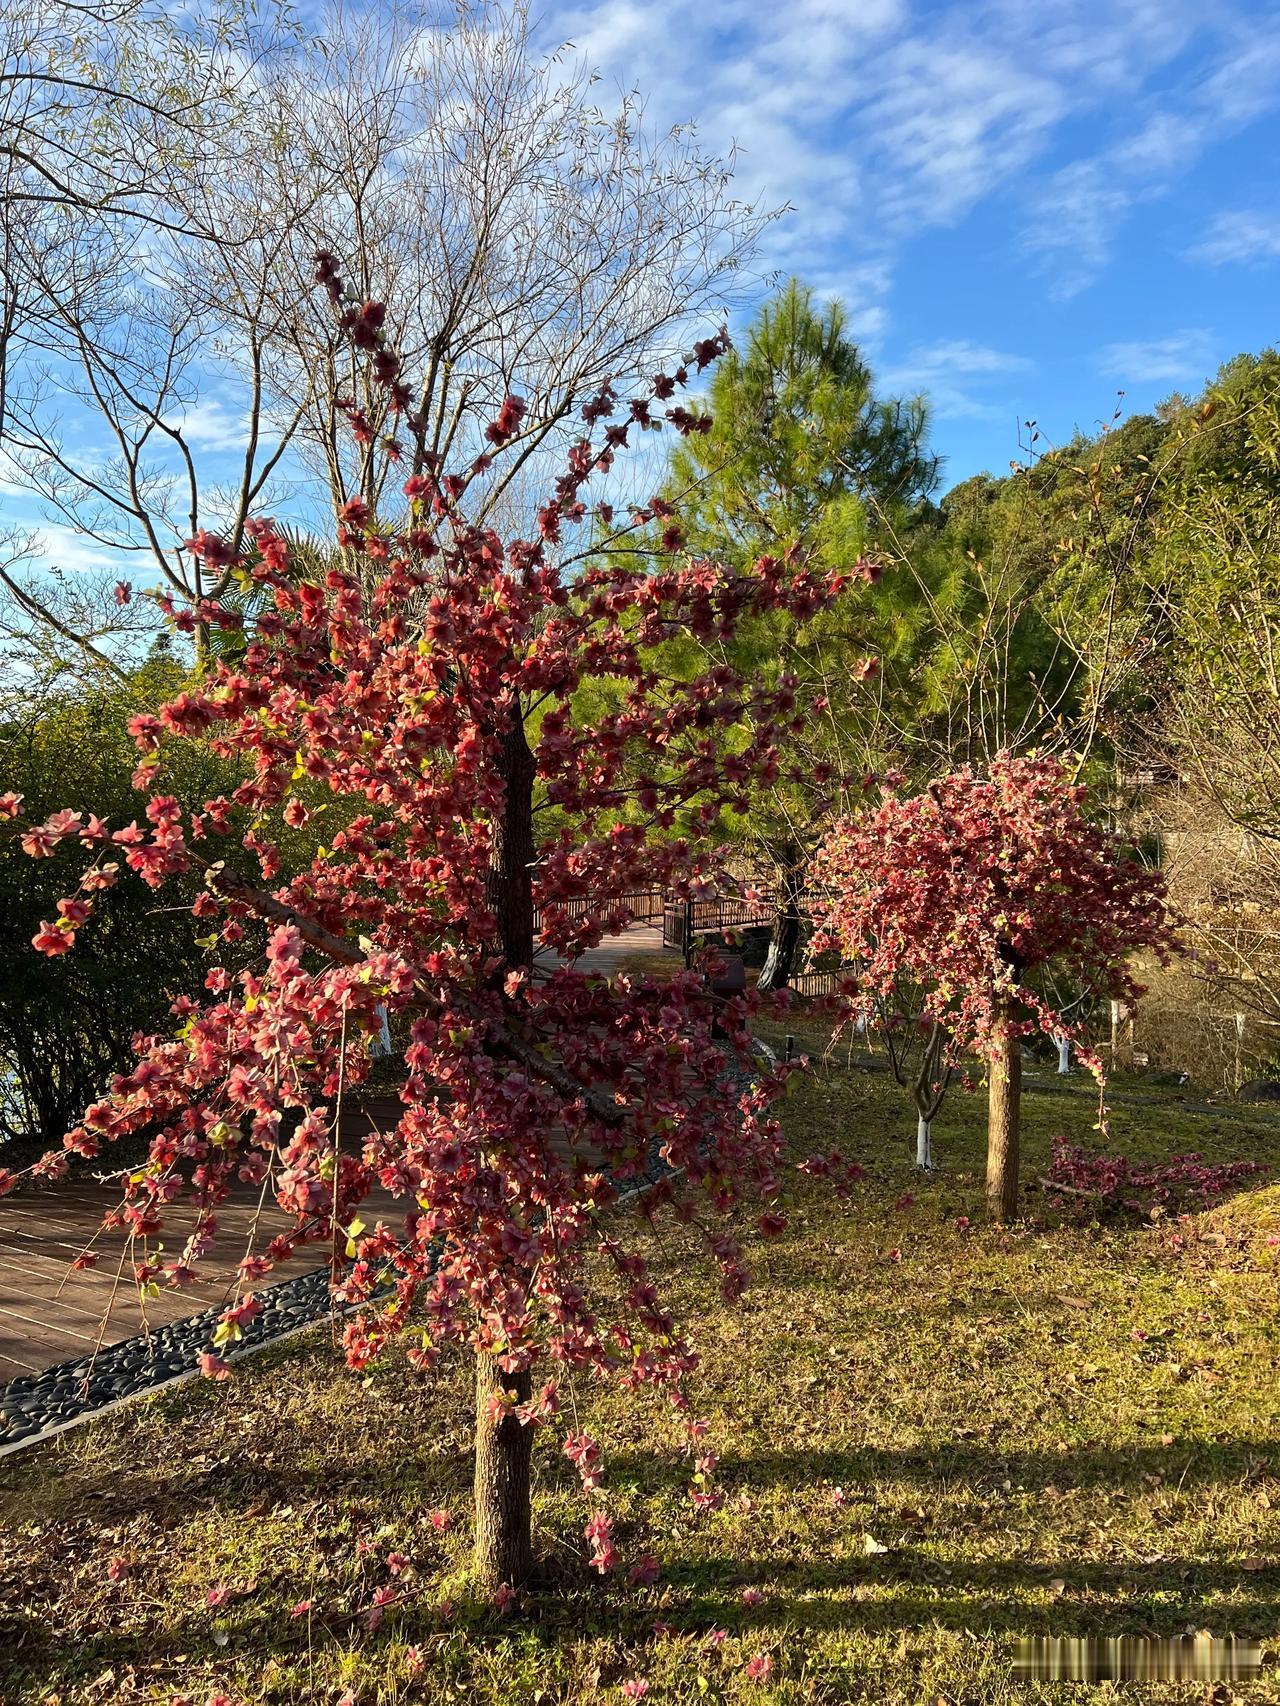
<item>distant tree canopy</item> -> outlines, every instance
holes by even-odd
[[[686,678],[701,670],[712,654],[759,681],[793,675],[822,710],[791,731],[775,777],[754,790],[741,812],[725,815],[723,829],[750,861],[771,871],[777,885],[777,914],[762,986],[786,983],[794,966],[800,933],[799,896],[816,823],[841,805],[849,782],[883,757],[878,655],[909,643],[915,598],[902,599],[903,586],[870,590],[893,532],[936,485],[939,459],[928,449],[928,412],[923,399],[880,397],[838,300],[819,304],[813,291],[793,279],[757,316],[737,348],[724,357],[709,388],[710,430],[683,440],[673,451],[661,499],[680,531],[686,549],[745,568],[764,557],[853,572],[848,590],[828,608],[798,622],[787,612],[771,612],[740,626],[730,648],[686,635],[663,646],[664,664]],[[755,732],[745,726],[726,733],[742,748],[752,744]]]
[[[1248,423],[1276,380],[1276,355],[1242,356],[1225,365],[1203,397],[1173,397],[1160,408],[1044,451],[1005,476],[977,475],[936,498],[939,462],[930,445],[927,400],[880,396],[841,308],[793,280],[764,308],[720,366],[709,389],[710,429],[680,442],[671,455],[646,549],[675,528],[686,551],[744,566],[766,555],[840,568],[871,560],[883,574],[869,587],[861,574],[832,606],[801,622],[775,612],[738,627],[731,664],[769,682],[791,672],[817,698],[822,713],[791,731],[775,777],[722,817],[722,832],[778,884],[773,951],[764,982],[786,981],[794,962],[803,873],[816,831],[831,814],[857,806],[849,791],[867,772],[897,770],[919,785],[958,764],[985,766],[1002,752],[1067,752],[1100,785],[1149,761],[1152,742],[1169,750],[1169,679],[1184,607],[1214,603],[1219,589],[1199,570],[1201,593],[1193,593],[1185,528],[1190,496],[1213,482],[1241,491],[1259,450]],[[675,680],[705,668],[721,642],[685,635],[663,642],[661,670]],[[754,732],[746,724],[722,729],[727,759],[751,746]],[[608,697],[592,683],[586,698]]]

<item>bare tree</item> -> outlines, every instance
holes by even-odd
[[[0,159],[7,208],[72,207],[127,214],[152,223],[156,218],[154,173],[158,159],[179,131],[192,138],[210,125],[215,110],[246,72],[246,56],[265,39],[260,27],[255,37],[238,6],[206,7],[185,17],[153,0],[53,0],[35,7],[22,0],[0,0]]]
[[[29,529],[0,527],[0,684],[10,689],[19,683],[25,700],[38,700],[40,690],[86,669],[122,680],[139,663],[156,638],[154,619],[137,607],[123,608],[108,574],[82,570],[70,575],[54,565],[38,576],[29,567],[40,554],[40,539]]]
[[[623,389],[676,347],[691,318],[722,314],[733,302],[767,213],[732,196],[732,160],[706,154],[687,130],[654,133],[636,92],[603,104],[595,77],[570,48],[540,51],[525,0],[501,6],[394,6],[356,14],[335,5],[312,34],[259,53],[188,147],[157,148],[128,197],[57,202],[14,232],[8,271],[27,306],[10,395],[5,447],[11,473],[68,526],[110,551],[124,553],[181,598],[219,594],[182,547],[202,527],[238,539],[250,514],[270,507],[312,524],[354,495],[374,506],[395,504],[377,447],[396,439],[406,474],[444,460],[473,468],[473,509],[482,519],[550,441],[576,432],[575,405],[607,379]],[[315,282],[317,251],[335,255],[356,309],[365,300],[385,303],[388,339],[423,383],[393,416]],[[510,393],[525,404],[518,431],[496,456],[484,430]],[[153,115],[112,108],[124,155],[153,132]]]
[[[11,495],[46,499],[53,514],[69,515],[75,533],[104,544],[122,543],[103,524],[114,506],[140,521],[154,481],[130,497],[127,468],[98,453],[90,476],[66,455],[61,420],[85,398],[116,411],[110,424],[118,437],[123,409],[149,407],[145,364],[105,333],[104,306],[116,292],[115,322],[129,311],[124,257],[144,255],[161,234],[187,235],[183,210],[156,193],[163,164],[195,154],[226,120],[241,89],[276,36],[277,19],[251,22],[236,0],[182,14],[153,0],[54,0],[37,8],[18,0],[0,0],[0,442]],[[52,581],[41,531],[19,525],[7,525],[0,576],[6,637],[45,662],[51,637],[65,643],[64,654],[112,670],[120,661],[99,643],[132,621],[101,622],[101,587],[88,590]],[[92,348],[91,375],[78,386],[69,377],[86,344]],[[95,512],[86,517],[70,506],[81,495]],[[44,636],[21,624],[35,621]]]

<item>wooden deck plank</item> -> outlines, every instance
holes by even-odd
[[[6,1304],[0,1303],[0,1343],[6,1338],[23,1341],[50,1336],[83,1342],[88,1345],[95,1343],[99,1336],[95,1323],[74,1321],[61,1313],[55,1323],[41,1317],[17,1310]]]
[[[65,1318],[72,1325],[83,1322],[95,1326],[110,1316],[141,1322],[143,1315],[135,1285],[123,1283],[114,1293],[108,1288],[83,1287],[60,1292],[53,1286],[25,1289],[14,1286],[11,1276],[0,1274],[0,1308],[42,1318]],[[223,1304],[232,1289],[229,1285],[215,1285],[163,1290],[159,1296],[147,1300],[146,1314],[149,1319],[161,1323],[187,1316]]]
[[[122,1229],[100,1233],[101,1213],[119,1199],[113,1189],[80,1187],[63,1199],[54,1190],[0,1204],[0,1382],[81,1357],[92,1351],[226,1303],[234,1294],[239,1270],[255,1220],[261,1218],[254,1244],[258,1249],[293,1222],[269,1196],[260,1212],[257,1190],[218,1206],[220,1231],[214,1250],[200,1264],[201,1279],[193,1285],[170,1289],[147,1301],[145,1321],[132,1276],[133,1262],[126,1253],[123,1276],[117,1277],[128,1240]],[[272,1270],[265,1289],[320,1266],[326,1257],[323,1245],[305,1245],[287,1262]],[[170,1253],[180,1250],[194,1218],[191,1205],[175,1203],[162,1240]],[[380,1191],[368,1200],[369,1218],[398,1219],[409,1205]],[[71,1262],[99,1232],[94,1245],[100,1261],[93,1269],[73,1270]]]

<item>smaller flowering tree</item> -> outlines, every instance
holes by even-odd
[[[947,1039],[943,1053],[952,1066],[971,1051],[988,1061],[989,1111],[987,1198],[992,1217],[1008,1219],[1017,1206],[1021,1042],[1028,1034],[1072,1038],[1101,1084],[1102,1064],[1072,1020],[1045,994],[1047,972],[1062,974],[1078,989],[1135,1001],[1141,992],[1129,962],[1135,950],[1149,950],[1164,964],[1179,948],[1162,875],[1145,866],[1084,812],[1086,789],[1071,782],[1064,762],[1048,755],[1016,758],[1003,753],[983,776],[967,768],[935,781],[917,797],[901,797],[889,778],[879,809],[834,825],[814,864],[817,924],[812,953],[836,952],[855,969],[845,988],[855,1012],[890,1000],[904,981],[920,989],[922,1021],[943,1027]]]

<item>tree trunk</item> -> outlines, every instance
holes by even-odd
[[[933,1167],[931,1144],[931,1121],[919,1114],[917,1131],[916,1164],[919,1168],[931,1171]]]
[[[1058,1051],[1058,1064],[1057,1071],[1058,1075],[1068,1075],[1071,1071],[1071,1044],[1070,1039],[1062,1037],[1054,1038]]]
[[[998,1001],[995,1049],[989,1067],[989,1115],[986,1194],[990,1217],[998,1222],[1014,1218],[1017,1210],[1019,1178],[1019,1130],[1021,1075],[1021,1042],[1012,1028],[1011,1005],[1006,997]]]
[[[474,1497],[474,1564],[480,1584],[490,1591],[504,1584],[516,1589],[524,1586],[532,1570],[531,1507],[531,1473],[532,1430],[509,1412],[496,1422],[490,1413],[490,1401],[501,1392],[514,1393],[517,1402],[526,1402],[532,1393],[530,1373],[504,1374],[493,1355],[477,1353]]]
[[[767,957],[757,982],[758,990],[769,991],[787,988],[794,973],[799,953],[802,929],[800,901],[803,890],[804,868],[797,851],[792,849],[783,870]]]
[[[499,948],[507,969],[527,968],[532,962],[534,937],[532,889],[532,866],[535,854],[532,817],[532,797],[535,763],[526,738],[520,705],[513,701],[503,742],[500,764],[505,790],[502,814],[494,826],[493,844],[487,881],[489,903],[497,921]]]
[[[475,1510],[474,1563],[480,1582],[491,1590],[505,1583],[516,1589],[526,1582],[532,1566],[531,1517],[531,1429],[509,1414],[496,1423],[488,1412],[491,1399],[500,1392],[514,1393],[517,1402],[526,1402],[531,1392],[531,1372],[505,1375],[491,1355],[477,1352],[474,1494]],[[534,852],[532,801],[535,763],[527,742],[519,699],[513,697],[499,762],[506,791],[501,816],[495,823],[487,885],[489,903],[496,919],[501,960],[495,980],[500,987],[505,971],[531,966],[534,942],[532,875]]]
[[[918,1117],[916,1163],[922,1170],[933,1171],[931,1124],[941,1105],[950,1076],[950,1068],[943,1069],[942,1057],[946,1042],[946,1033],[938,1021],[933,1021],[922,1051],[918,1069],[911,1084],[911,1093]],[[902,1077],[895,1066],[895,1074],[902,1083]]]

